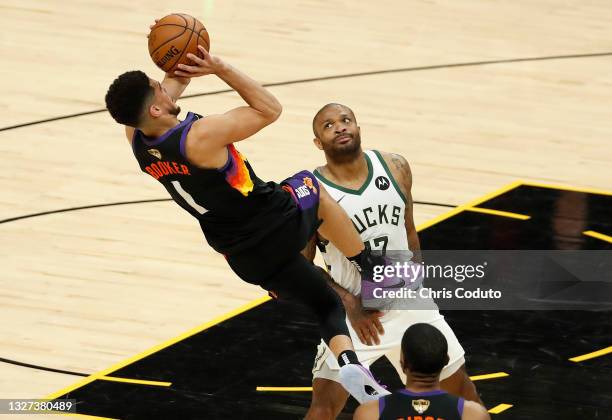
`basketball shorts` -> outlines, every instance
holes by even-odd
[[[348,319],[346,320],[358,359],[365,366],[369,366],[380,357],[386,356],[394,367],[404,384],[406,379],[400,365],[401,342],[404,332],[410,325],[423,322],[432,325],[440,330],[444,335],[448,343],[449,363],[443,368],[440,378],[444,380],[456,372],[465,362],[465,352],[453,331],[438,310],[393,310],[380,319],[385,331],[385,335],[379,335],[381,344],[372,346],[367,346],[360,341],[355,331],[352,327]],[[339,367],[336,359],[328,347],[322,341],[318,346],[313,368],[313,379],[321,378],[339,382]]]
[[[267,235],[255,246],[236,254],[227,256],[227,261],[234,272],[245,281],[262,286],[267,291],[273,286],[267,284],[274,275],[286,267],[287,262],[294,259],[305,247],[322,222],[318,218],[320,187],[314,175],[310,172],[303,170],[281,182],[281,188],[291,195],[296,209],[279,228],[275,229]]]

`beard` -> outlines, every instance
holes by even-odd
[[[170,115],[178,116],[180,113],[181,109],[179,105],[174,104],[174,106],[168,111]]]
[[[325,153],[329,159],[336,163],[342,163],[349,162],[355,159],[360,156],[361,152],[361,143],[360,134],[356,133],[353,137],[353,141],[347,144],[341,145],[333,144],[329,147],[324,149]]]

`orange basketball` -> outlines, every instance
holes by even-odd
[[[190,15],[184,14],[171,14],[160,19],[151,29],[148,39],[148,45],[149,53],[155,64],[165,72],[172,72],[177,70],[177,64],[193,64],[187,57],[188,52],[198,56],[202,56],[197,47],[200,44],[208,51],[210,47],[210,41],[208,32],[202,23]]]

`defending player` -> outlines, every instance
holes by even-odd
[[[218,252],[224,254],[230,266],[243,280],[291,297],[308,306],[317,315],[322,337],[342,365],[342,382],[346,389],[361,402],[374,398],[381,394],[388,394],[358,362],[347,330],[343,305],[321,274],[300,252],[317,229],[336,244],[352,262],[367,272],[375,262],[364,247],[346,214],[329,196],[310,172],[302,171],[280,184],[260,180],[244,156],[232,144],[246,139],[276,120],[281,112],[281,105],[273,95],[258,83],[200,46],[202,59],[190,54],[193,66],[182,65],[175,75],[167,74],[162,83],[149,78],[144,72],[134,71],[123,73],[110,86],[106,96],[107,108],[114,119],[125,126],[126,134],[141,169],[161,183],[177,203],[198,220],[209,244]],[[248,104],[219,115],[203,116],[190,112],[182,122],[176,119],[181,109],[175,104],[192,77],[214,74],[235,90]]]
[[[440,373],[443,367],[448,361],[448,348],[446,340],[443,334],[433,326],[422,323],[417,323],[408,328],[402,338],[400,362],[403,370],[407,376],[405,389],[383,397],[376,401],[372,401],[358,407],[354,415],[354,420],[394,420],[425,419],[464,420],[490,420],[490,416],[483,406],[471,401],[466,401],[462,398],[448,394],[440,389]]]
[[[327,164],[315,170],[315,175],[326,187],[329,193],[349,214],[362,239],[371,249],[410,250],[416,255],[415,261],[420,262],[420,244],[414,224],[411,193],[412,177],[408,164],[402,156],[369,150],[364,152],[361,148],[360,129],[353,113],[348,107],[338,104],[326,104],[313,118],[314,144],[324,152]],[[401,378],[403,374],[398,362],[402,335],[407,326],[419,322],[426,322],[435,326],[444,333],[449,343],[450,362],[442,369],[442,388],[453,394],[462,396],[468,400],[481,401],[464,368],[464,351],[453,332],[438,310],[395,310],[385,313],[364,311],[358,296],[361,286],[359,273],[350,265],[344,262],[340,252],[333,244],[320,244],[320,248],[332,279],[328,276],[330,283],[342,298],[351,324],[349,328],[360,361],[368,366],[384,355],[392,362]],[[348,395],[339,384],[339,366],[326,345],[322,342],[318,349],[313,370],[313,396],[307,419],[335,419],[344,407]],[[312,240],[305,256],[312,260],[315,254],[315,244]]]

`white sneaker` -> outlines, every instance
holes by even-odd
[[[340,368],[340,381],[344,388],[361,404],[369,401],[376,400],[385,395],[391,394],[375,380],[370,371],[361,365],[353,364],[346,364]]]

